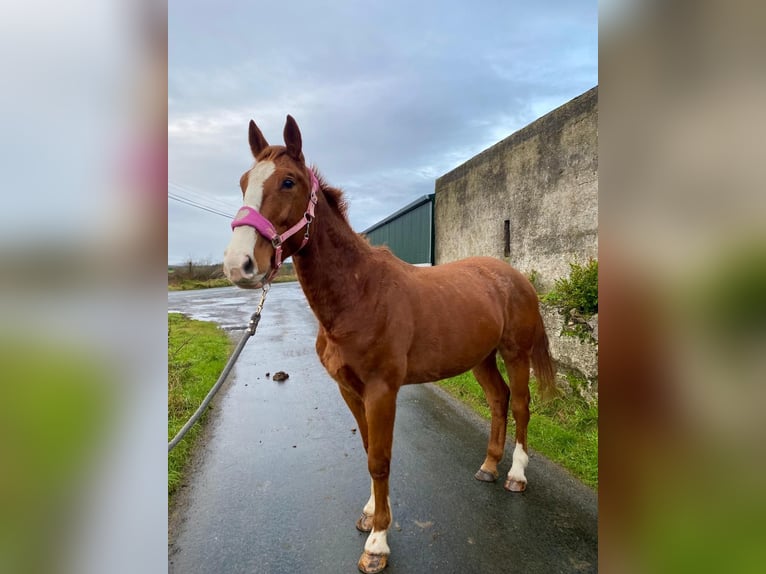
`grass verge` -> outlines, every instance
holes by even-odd
[[[227,334],[213,323],[193,320],[179,313],[168,313],[168,441],[174,436],[198,407],[210,389],[214,385],[224,366],[232,346]],[[182,441],[168,455],[168,494],[172,495],[181,482],[184,468],[190,457],[193,446],[200,431],[200,424],[193,427]],[[202,418],[203,424],[206,417],[206,413]]]
[[[174,291],[193,290],[223,287],[229,287],[234,285],[228,279],[224,278],[203,280],[187,279],[168,283],[168,291]],[[293,275],[279,275],[273,279],[272,283],[280,283],[297,281],[297,276]]]
[[[592,488],[598,489],[598,407],[590,405],[583,399],[574,393],[570,396],[561,396],[546,402],[541,401],[533,378],[530,385],[532,397],[530,407],[531,418],[528,428],[528,446],[538,452],[568,469],[573,475]],[[436,383],[451,394],[464,402],[488,421],[491,417],[483,391],[470,372]],[[512,441],[515,424],[509,412],[508,440]],[[508,380],[504,365],[500,361],[498,365],[503,376]]]
[[[232,286],[232,282],[225,278],[224,278],[202,280],[198,279],[185,279],[178,281],[168,283],[168,290],[171,291],[206,289],[211,288]]]

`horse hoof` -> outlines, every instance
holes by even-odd
[[[366,574],[374,574],[380,572],[386,568],[388,555],[376,555],[364,551],[358,563],[358,567],[360,571]]]
[[[360,517],[356,523],[356,527],[359,531],[364,532],[371,532],[373,527],[373,516],[366,515],[365,513],[362,513]]]
[[[493,473],[487,471],[482,468],[480,468],[474,476],[477,480],[485,482],[494,482],[498,476],[497,472]]]
[[[526,487],[526,482],[523,482],[512,479],[506,479],[504,486],[505,490],[512,492],[521,492],[525,491]]]

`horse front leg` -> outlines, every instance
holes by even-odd
[[[372,489],[371,498],[374,504],[372,519],[372,529],[366,541],[363,553],[358,562],[358,568],[366,574],[373,574],[381,571],[386,567],[390,549],[387,542],[387,532],[392,520],[389,496],[389,479],[396,405],[397,388],[382,384],[369,384],[365,390],[364,403],[368,426],[368,468],[372,481]]]
[[[365,451],[368,452],[368,426],[364,403],[359,395],[355,392],[350,390],[339,384],[340,391],[343,398],[353,415],[357,423]],[[364,507],[360,516],[356,523],[356,528],[362,532],[370,532],[373,527],[373,518],[375,506],[374,492],[372,482],[371,483],[371,495]]]

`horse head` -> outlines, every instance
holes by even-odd
[[[310,228],[319,189],[319,184],[313,171],[305,165],[300,131],[294,119],[288,114],[284,130],[284,146],[270,146],[261,131],[251,119],[249,126],[249,143],[254,159],[254,165],[241,176],[240,183],[244,202],[232,223],[233,236],[224,254],[224,271],[228,279],[242,288],[258,288],[271,281],[284,260],[300,250],[308,242]]]

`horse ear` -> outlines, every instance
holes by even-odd
[[[268,146],[268,143],[262,133],[253,120],[250,120],[249,127],[249,142],[252,154],[256,158],[260,152]]]
[[[303,162],[304,158],[302,152],[302,140],[300,131],[296,122],[291,115],[287,115],[284,131],[284,139],[288,154],[295,160]]]

